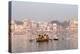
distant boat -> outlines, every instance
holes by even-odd
[[[59,39],[55,34],[54,40],[59,40]]]
[[[56,40],[60,40],[57,38],[53,39]]]

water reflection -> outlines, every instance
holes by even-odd
[[[47,42],[36,42],[35,38],[33,41],[28,40],[31,39],[26,37],[28,36],[26,35],[30,35],[28,37],[32,35],[28,33],[29,34],[25,35],[12,35],[12,52],[27,52],[40,51],[53,50],[59,50],[70,49],[74,49],[78,47],[77,45],[78,45],[77,37],[77,33],[73,34],[72,34],[68,32],[63,32],[65,33],[55,33],[54,35],[50,33],[49,32],[50,38],[52,37],[52,40],[50,40]],[[53,36],[57,36],[59,40],[55,40],[53,39],[54,37]]]

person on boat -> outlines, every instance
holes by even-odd
[[[48,39],[48,35],[44,34],[44,39]]]

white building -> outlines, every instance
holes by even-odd
[[[56,32],[57,32],[57,24],[55,23],[53,23],[53,31]]]

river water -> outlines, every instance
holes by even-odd
[[[27,34],[24,34],[20,35],[22,34],[18,35],[20,34],[15,34],[11,36],[12,38],[12,52],[15,53],[25,52],[29,52],[42,51],[46,51],[59,50],[73,49],[79,48],[78,47],[78,38],[77,33],[72,34],[68,32],[63,32],[65,33],[61,32],[63,33],[54,33],[56,34],[49,33],[47,34],[51,37],[48,38],[53,39],[54,39],[54,36],[57,36],[58,38],[58,40],[50,40],[47,42],[36,42],[35,37],[35,35],[30,33],[30,32],[25,33]],[[31,42],[30,39],[31,39],[33,38],[33,39]]]

